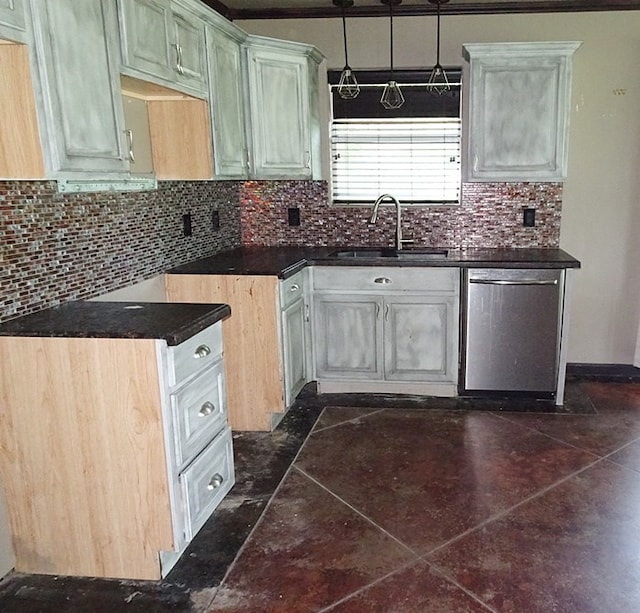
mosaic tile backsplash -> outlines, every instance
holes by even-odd
[[[414,240],[416,245],[456,248],[500,247],[539,248],[555,248],[559,246],[562,197],[562,183],[464,183],[462,204],[454,206],[404,207],[402,211],[403,237]],[[323,181],[310,182],[290,181],[248,181],[241,186],[240,194],[243,244],[264,245],[325,245],[388,246],[394,244],[395,222],[395,206],[381,206],[376,225],[368,224],[372,206],[346,207],[328,205],[327,183]],[[535,227],[523,227],[523,208],[535,208]],[[300,226],[288,226],[288,210],[291,206],[299,208]]]
[[[0,181],[0,322],[70,300],[94,297],[155,276],[174,266],[244,244],[249,245],[393,245],[396,214],[393,207],[382,207],[376,225],[368,224],[372,207],[335,207],[328,204],[327,184],[323,181],[160,182],[158,190],[142,192],[111,192],[59,195],[54,181]],[[475,247],[559,247],[562,188],[560,183],[463,184],[463,202],[461,206],[403,208],[403,236],[414,239],[417,245],[470,248]],[[522,226],[523,208],[536,209],[536,225],[532,228]],[[184,237],[182,215],[191,213],[193,235]],[[300,226],[288,225],[288,208],[299,208]],[[220,229],[212,227],[214,210],[219,215]]]
[[[70,300],[93,297],[156,276],[169,268],[240,244],[240,223],[238,207],[238,182],[160,182],[157,190],[141,192],[110,192],[75,194],[58,194],[54,181],[0,181],[0,322]],[[192,236],[184,236],[182,215],[190,212],[192,219]],[[213,230],[213,211],[218,211],[221,229]]]

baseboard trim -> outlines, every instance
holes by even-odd
[[[592,380],[616,382],[614,381],[636,382],[640,383],[640,368],[634,366],[630,364],[603,364],[581,363],[568,363],[566,371],[567,377],[582,378]]]

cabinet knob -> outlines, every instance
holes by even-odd
[[[197,347],[194,353],[194,358],[199,359],[204,358],[211,354],[211,348],[204,344]]]
[[[374,283],[379,284],[384,284],[384,285],[393,283],[392,282],[392,280],[386,277],[379,277],[374,279]]]
[[[215,473],[211,478],[207,486],[207,489],[211,491],[219,488],[223,483],[224,479],[222,475],[218,473]]]
[[[299,290],[300,288],[301,287],[297,284],[292,284],[291,288],[290,289],[291,292],[295,292]]]
[[[211,414],[215,411],[215,405],[209,401],[206,401],[201,407],[198,413],[199,417],[205,417]]]

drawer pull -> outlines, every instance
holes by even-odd
[[[299,290],[300,288],[300,286],[299,285],[294,283],[294,285],[293,283],[290,289],[290,292],[295,292]]]
[[[221,474],[217,473],[213,475],[208,484],[207,487],[208,490],[214,490],[219,488],[222,484],[224,480],[223,476]]]
[[[386,277],[379,277],[374,279],[374,283],[379,284],[384,284],[382,285],[391,284],[392,282],[392,280]]]
[[[209,346],[203,344],[197,347],[194,353],[194,358],[199,359],[204,358],[211,354],[211,350]]]
[[[199,417],[205,417],[211,414],[215,411],[215,405],[209,401],[206,401],[201,407],[198,413]]]

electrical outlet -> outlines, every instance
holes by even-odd
[[[215,230],[219,230],[220,228],[220,217],[219,212],[218,210],[214,210],[213,209],[211,218],[212,222],[212,229]]]
[[[297,207],[288,208],[288,222],[289,226],[300,226],[300,209]]]
[[[523,226],[528,227],[535,227],[535,209],[531,208],[523,208]]]
[[[192,235],[192,219],[190,213],[187,213],[182,216],[183,224],[183,236],[187,237]]]

